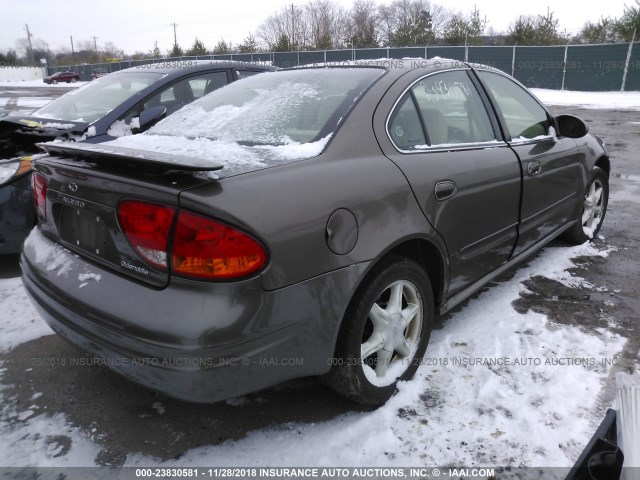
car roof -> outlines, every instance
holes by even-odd
[[[467,61],[448,58],[434,57],[427,59],[420,57],[406,57],[398,59],[390,58],[366,59],[315,63],[292,68],[290,69],[301,68],[338,67],[376,67],[388,69],[400,69],[407,70],[429,66],[436,68],[444,67],[449,68],[462,65],[466,66],[470,65]]]
[[[193,60],[191,61],[173,61],[145,64],[117,71],[112,73],[143,71],[141,72],[150,71],[171,75],[180,76],[184,75],[185,71],[192,72],[196,72],[205,71],[213,69],[221,69],[228,68],[243,69],[263,71],[272,71],[276,68],[264,64],[249,62],[221,60]]]
[[[385,70],[389,73],[391,77],[398,77],[415,70],[439,71],[463,68],[483,68],[488,69],[492,68],[484,65],[453,59],[435,57],[430,59],[418,58],[406,58],[398,59],[386,58],[363,60],[319,63],[290,68],[285,70],[315,69],[338,68],[380,68]]]

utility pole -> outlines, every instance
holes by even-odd
[[[29,50],[28,54],[31,59],[31,64],[34,65],[35,63],[32,44],[31,39],[32,36],[29,30],[28,24],[25,24],[26,31],[27,33],[27,37]]]
[[[92,37],[94,41],[94,49],[96,53],[97,54],[98,54],[97,43],[97,37],[95,36]]]
[[[72,57],[75,61],[75,52],[74,47],[73,38],[74,37],[70,36],[71,46],[72,53]]]
[[[295,38],[296,34],[295,25],[295,6],[292,2],[291,7],[291,17],[292,25],[291,40],[290,44],[291,50],[295,50],[296,49],[295,44]]]
[[[176,27],[178,26],[175,22],[169,25],[173,26],[174,34],[174,50],[177,46],[177,40]]]

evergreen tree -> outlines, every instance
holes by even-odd
[[[254,36],[250,32],[248,36],[244,39],[242,44],[239,45],[238,50],[241,53],[253,53],[259,51],[258,43]]]
[[[640,35],[640,0],[635,0],[635,6],[625,6],[625,10],[623,15],[620,19],[616,21],[615,32],[625,41],[631,41],[635,30],[636,41]]]
[[[194,43],[190,49],[185,53],[190,56],[194,56],[205,55],[208,53],[206,48],[204,44],[196,37]]]
[[[173,47],[169,54],[170,57],[180,57],[184,55],[184,53],[181,47],[176,43]]]
[[[216,45],[213,50],[213,54],[222,55],[231,53],[231,46],[222,38]]]
[[[594,24],[590,22],[587,22],[582,29],[581,32],[576,40],[581,43],[595,44],[610,43],[618,41],[619,37],[616,31],[616,22],[608,18],[601,18],[598,22]]]

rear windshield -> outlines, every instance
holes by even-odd
[[[102,77],[76,90],[69,92],[31,114],[37,117],[91,123],[102,117],[129,98],[161,78],[167,74],[156,72],[122,72]]]
[[[163,135],[196,137],[236,142],[246,145],[284,145],[292,143],[308,143],[318,141],[336,130],[337,126],[357,99],[385,70],[374,68],[327,68],[323,69],[306,69],[264,73],[233,83],[210,94],[180,110],[151,129],[148,133]]]

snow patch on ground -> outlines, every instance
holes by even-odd
[[[33,87],[56,88],[76,88],[91,82],[87,82],[64,83],[52,84],[47,84],[41,79],[37,80],[28,80],[24,81],[18,80],[0,80],[0,87]]]
[[[20,419],[18,426],[9,427],[9,422],[0,420],[0,465],[7,466],[68,467],[95,466],[95,459],[101,449],[98,445],[91,441],[81,429],[70,425],[62,413],[51,416],[47,414],[42,414],[26,419]],[[21,411],[20,416],[25,413]]]
[[[640,92],[635,91],[631,92],[589,92],[552,90],[546,89],[532,88],[531,91],[544,103],[549,105],[570,106],[577,106],[592,109],[611,109],[640,110]]]
[[[42,319],[33,306],[27,295],[20,278],[12,278],[8,279],[0,279],[0,353],[7,353],[18,345],[43,336],[50,335],[54,333]]]

